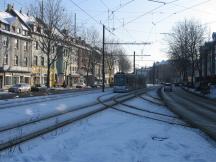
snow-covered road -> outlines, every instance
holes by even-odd
[[[102,112],[71,125],[65,127],[39,138],[21,145],[11,150],[0,153],[0,162],[80,162],[160,162],[216,162],[216,144],[198,130],[190,128],[162,123],[160,122],[127,114],[111,109]],[[153,103],[136,98],[127,102],[129,104],[152,110],[170,115],[174,115],[166,109],[166,107],[153,104]],[[82,99],[87,100],[85,97],[77,96],[74,101],[78,101]],[[94,98],[92,93],[92,97],[88,98],[89,101]],[[150,94],[154,94],[154,92],[150,92]]]

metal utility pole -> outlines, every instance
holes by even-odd
[[[103,25],[103,42],[102,57],[102,92],[104,92],[105,86],[105,25]]]
[[[44,4],[43,0],[42,0],[41,5],[41,10],[42,14],[41,12],[42,20],[44,20]]]
[[[76,14],[75,12],[74,19],[74,36],[76,39]]]
[[[154,80],[152,80],[153,86],[155,83],[155,72],[156,68],[155,70],[156,66],[155,68],[155,63],[154,61],[153,68],[153,75],[152,79]]]
[[[134,52],[134,57],[133,64],[133,68],[134,72],[133,72],[135,75],[135,50]]]

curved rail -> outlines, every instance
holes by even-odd
[[[134,112],[126,111],[128,110],[123,110],[119,108],[117,108],[113,106],[111,108],[115,109],[115,110],[123,112],[129,114],[134,115],[145,118],[151,119],[157,121],[166,123],[174,125],[177,125],[185,127],[190,127],[191,129],[191,126],[187,124],[185,124],[179,121],[180,122],[174,122],[169,119],[179,120],[178,119],[178,117],[165,114],[151,111],[145,109],[141,109],[131,105],[128,105],[124,103],[120,102],[114,97],[112,99],[117,103],[115,104],[119,104],[127,107],[133,110],[133,109],[141,111],[140,110],[143,112],[146,112],[151,114],[158,115],[165,117],[167,117],[168,120],[164,120],[159,118],[154,117],[150,117],[146,115],[140,114]],[[137,96],[137,94],[134,95]]]
[[[44,134],[49,133],[57,129],[65,126],[70,124],[74,122],[85,118],[91,115],[95,114],[104,110],[111,106],[114,106],[116,103],[110,98],[105,99],[102,101],[101,98],[107,95],[109,95],[112,93],[107,93],[109,94],[102,95],[97,98],[97,101],[99,100],[105,103],[109,103],[106,106],[98,102],[93,102],[93,103],[86,105],[84,105],[75,109],[57,114],[53,114],[43,118],[33,121],[21,124],[19,124],[16,126],[2,130],[0,133],[1,142],[0,145],[0,151],[8,149],[15,146],[28,140],[31,140]],[[135,97],[130,95],[132,94],[120,95],[119,94],[115,96],[118,98],[123,98],[123,100],[133,97]],[[19,134],[19,135],[11,133],[13,131],[23,132],[23,134]],[[8,136],[7,135],[11,135],[12,137],[7,138],[3,138]]]
[[[0,132],[0,138],[4,138],[0,140],[1,141],[0,146],[0,151],[7,149],[26,141],[40,136],[72,123],[104,110],[107,107],[103,106],[100,106],[100,103],[96,102],[90,104],[81,106],[76,108],[69,111],[64,112],[56,114],[53,114],[37,120],[19,124],[16,126],[6,128]],[[17,134],[11,135],[11,131],[12,132],[17,130]],[[25,133],[17,135],[20,131],[21,129],[21,132],[25,132]],[[14,136],[11,138],[6,136],[6,135],[10,136],[8,135]],[[111,99],[107,99],[103,101],[105,102],[110,100]],[[109,92],[108,94],[103,95],[101,96],[110,95],[110,93]],[[37,128],[40,127],[41,125],[41,128]]]

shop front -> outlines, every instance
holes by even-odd
[[[0,88],[3,89],[7,89],[16,84],[23,83],[25,83],[30,84],[30,80],[31,74],[29,73],[25,73],[9,72],[4,72],[6,73],[1,73],[0,76]]]

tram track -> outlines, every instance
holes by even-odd
[[[105,95],[110,95],[110,93],[98,97],[96,102],[73,109],[70,111],[48,116],[37,120],[21,124],[19,124],[1,130],[0,135],[0,151],[2,151],[10,148],[29,140],[31,140],[45,134],[53,131],[77,121],[85,118],[91,115],[95,114],[115,105],[117,103],[113,101],[113,97],[104,99],[101,98],[107,96]],[[118,94],[114,96],[123,101],[124,103],[124,101],[134,97],[133,92],[130,93],[122,95]],[[106,104],[101,104],[102,101],[104,103]],[[99,102],[98,103],[99,99],[101,102]],[[18,133],[13,133],[16,132]]]
[[[116,105],[121,105],[125,107],[126,108],[121,108],[114,106],[111,107],[112,109],[129,114],[144,118],[145,118],[157,121],[169,124],[181,126],[186,127],[190,127],[191,129],[191,126],[185,123],[179,119],[179,117],[171,115],[169,115],[153,111],[152,111],[145,109],[138,108],[138,107],[127,104],[121,101],[120,103],[117,99],[118,98],[113,97],[113,99],[116,103]],[[140,94],[134,94],[134,97],[140,96]],[[142,113],[144,112],[145,114]],[[150,117],[149,115],[150,113]]]
[[[87,90],[83,91],[78,92],[80,91],[78,91],[74,93],[57,94],[53,95],[45,96],[40,96],[34,97],[24,98],[17,100],[11,101],[11,99],[9,103],[9,101],[4,102],[0,102],[0,110],[11,108],[27,105],[31,105],[33,104],[40,103],[50,101],[57,100],[78,96],[85,94],[85,95],[95,93],[97,93],[97,90],[93,91]]]
[[[153,97],[151,95],[148,95],[148,94],[144,94],[144,96],[142,95],[142,96],[138,96],[140,98],[147,101],[157,105],[156,104],[160,106],[165,106],[165,104],[162,102],[162,100],[160,100]],[[144,97],[145,96],[145,97]]]

